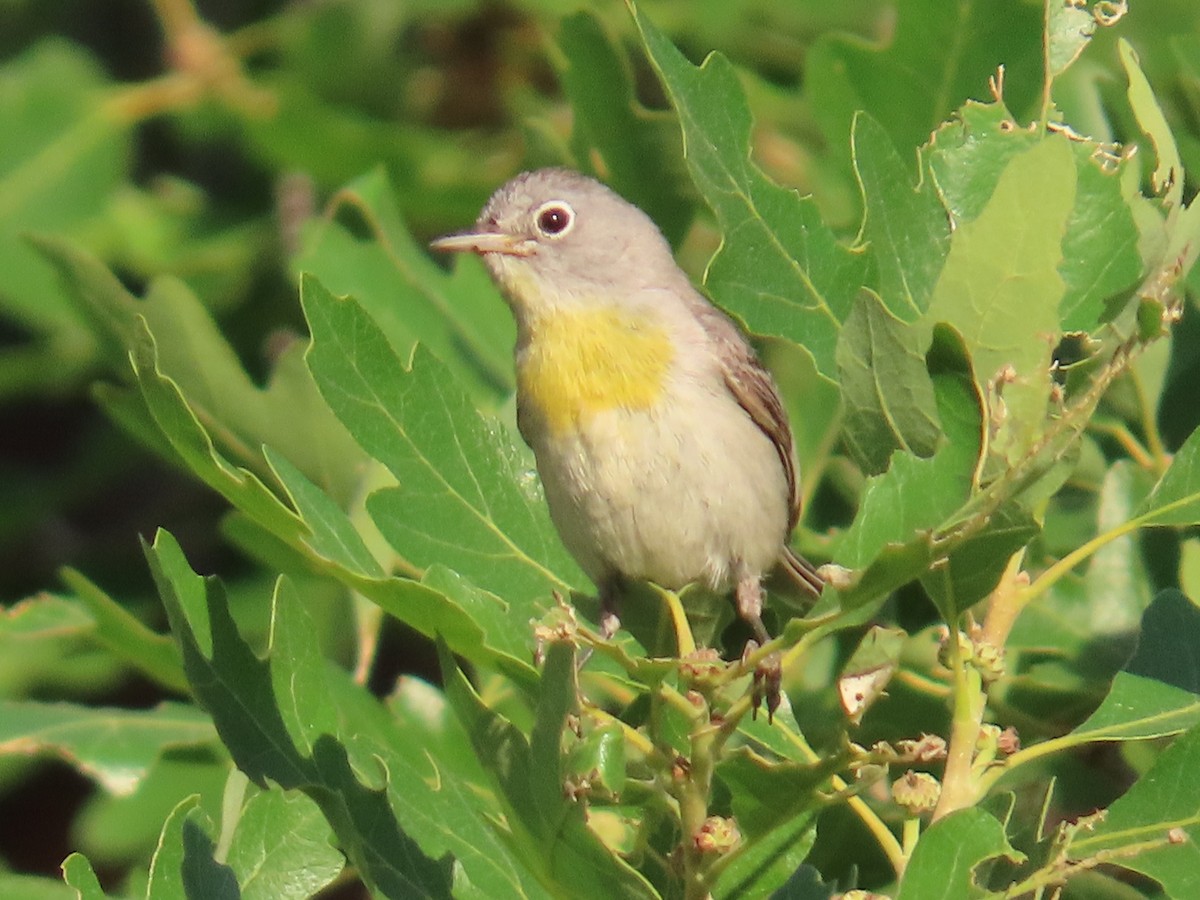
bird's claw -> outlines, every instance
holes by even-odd
[[[781,703],[782,691],[782,672],[781,659],[779,653],[771,653],[759,662],[754,671],[751,690],[752,718],[757,718],[758,710],[765,702],[769,723],[773,723],[773,715]],[[757,641],[749,640],[743,654],[744,663],[759,647]]]

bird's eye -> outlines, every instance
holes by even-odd
[[[574,223],[575,216],[573,211],[569,205],[561,201],[553,201],[543,205],[536,211],[535,218],[536,226],[541,233],[549,237],[560,237],[570,230]]]

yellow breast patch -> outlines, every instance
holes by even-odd
[[[665,328],[645,316],[611,309],[559,311],[540,319],[532,329],[516,373],[522,402],[531,407],[556,434],[576,429],[595,413],[616,408],[645,409],[658,402],[675,352]]]

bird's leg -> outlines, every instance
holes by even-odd
[[[742,619],[748,623],[754,632],[755,638],[747,642],[743,656],[745,660],[758,647],[766,644],[770,638],[762,622],[763,591],[760,579],[757,575],[743,572],[735,588],[735,599],[738,612]],[[774,712],[780,704],[782,675],[780,656],[773,652],[757,666],[753,676],[752,699],[754,716],[765,699],[769,720],[772,721]]]
[[[600,616],[599,620],[601,635],[605,640],[610,640],[620,628],[619,605],[620,607],[621,579],[616,576],[609,576],[599,584]]]

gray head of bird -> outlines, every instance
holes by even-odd
[[[669,245],[648,215],[597,181],[566,168],[548,168],[520,174],[501,186],[487,202],[472,229],[437,239],[430,244],[433,250],[479,254],[518,315],[557,306],[607,302],[647,289],[672,291],[688,283],[674,261]]]

